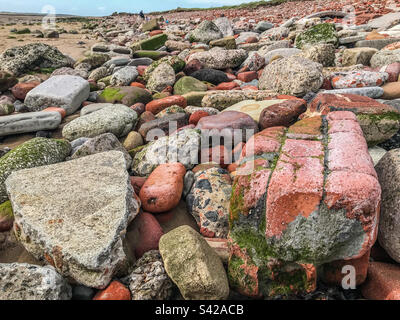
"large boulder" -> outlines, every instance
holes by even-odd
[[[229,288],[227,276],[222,263],[215,251],[208,244],[201,235],[189,226],[185,225],[177,228],[169,232],[161,237],[159,245],[166,272],[172,280],[178,287],[185,300],[220,300],[227,299],[229,294]]]
[[[70,57],[64,55],[56,48],[43,43],[33,43],[22,46],[10,48],[2,53],[0,57],[0,69],[16,75],[20,75],[33,70],[36,68],[52,68],[71,67],[74,62]]]
[[[281,94],[286,94],[301,97],[311,91],[315,92],[319,90],[323,83],[322,65],[299,56],[290,56],[292,57],[279,59],[272,62],[265,68],[259,81],[260,89],[269,90],[273,90]]]
[[[61,140],[41,138],[34,138],[20,145],[4,155],[4,156],[0,158],[0,204],[8,199],[4,183],[10,174],[21,169],[32,168],[52,164],[63,161],[69,155],[71,148],[70,144],[66,140]]]
[[[106,287],[114,275],[128,261],[123,249],[122,237],[128,224],[138,213],[141,204],[135,199],[123,153],[116,151],[111,151],[53,165],[14,172],[6,181],[6,186],[14,211],[14,230],[18,239],[30,253],[38,259],[44,259],[60,273],[84,285],[101,289]]]
[[[66,110],[67,115],[74,113],[89,96],[90,90],[89,82],[82,78],[82,77],[66,75],[61,75],[57,76],[54,76],[40,84],[28,92],[25,99],[25,104],[30,111],[39,111],[51,106],[55,106],[60,107]]]
[[[199,42],[208,44],[210,41],[222,38],[223,36],[222,32],[220,30],[217,25],[210,21],[206,20],[205,20],[194,30],[189,34],[189,38],[190,42]]]
[[[15,263],[7,264],[0,264],[0,277],[2,280],[0,283],[0,300],[70,300],[72,295],[72,291],[70,286],[62,276],[56,272],[54,268],[50,266],[42,266],[44,267],[22,263]]]
[[[112,133],[117,137],[126,136],[136,124],[138,116],[136,112],[124,105],[110,105],[88,114],[77,118],[65,125],[62,131],[63,137],[70,141],[83,137],[91,138],[106,132]]]
[[[299,121],[287,130],[281,127],[268,128],[256,135],[245,146],[240,167],[236,170],[230,209],[230,250],[229,273],[232,287],[249,296],[266,296],[311,291],[315,289],[315,268],[322,264],[343,259],[356,259],[367,253],[375,242],[378,222],[381,190],[366,143],[354,113],[340,111]]]

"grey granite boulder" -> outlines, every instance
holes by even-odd
[[[69,155],[71,148],[69,142],[63,140],[40,138],[39,137],[30,140],[13,149],[0,158],[0,204],[7,200],[7,196],[4,182],[10,174],[21,169],[32,168],[52,164],[63,161]]]
[[[62,276],[56,272],[54,268],[50,266],[42,266],[44,267],[22,263],[13,263],[7,264],[0,264],[0,300],[70,300],[72,295],[72,291],[70,286]]]
[[[25,104],[30,111],[39,111],[51,106],[55,106],[60,107],[66,110],[67,115],[74,113],[89,96],[90,90],[89,82],[81,77],[68,75],[61,75],[57,76],[54,76],[45,81],[30,91],[28,93],[25,99]]]
[[[44,259],[56,269],[59,273],[84,285],[101,289],[108,285],[113,276],[125,265],[127,261],[122,242],[127,226],[138,213],[140,206],[134,195],[123,154],[117,151],[109,151],[53,165],[23,170],[11,174],[6,181],[6,186],[14,212],[14,229],[17,238],[30,253],[38,259]]]
[[[168,63],[164,62],[157,66],[151,74],[147,83],[147,88],[152,91],[159,92],[163,90],[168,86],[173,86],[175,82],[175,71]]]
[[[110,105],[99,110],[73,120],[64,127],[62,133],[63,137],[70,141],[74,140],[81,137],[87,137],[91,138],[101,134],[109,132],[114,134],[115,136],[120,137],[127,135],[135,125],[137,120],[137,113],[128,107],[121,105]]]
[[[215,47],[208,51],[194,53],[189,56],[188,61],[189,62],[193,60],[199,60],[202,64],[204,68],[216,69],[220,70],[230,68],[235,68],[241,65],[246,59],[248,54],[249,53],[242,49],[225,50],[219,47]]]
[[[139,74],[136,67],[132,66],[127,66],[120,69],[113,74],[110,81],[110,84],[114,86],[128,86],[136,79]]]
[[[135,154],[132,165],[132,170],[136,176],[147,176],[160,164],[176,162],[180,162],[188,169],[192,169],[198,162],[198,152],[200,148],[200,135],[199,130],[191,129],[185,129],[171,135],[162,137],[155,141],[149,143],[139,152]]]
[[[86,141],[80,146],[79,146],[71,156],[70,159],[74,159],[99,153],[113,150],[123,152],[126,163],[126,167],[127,169],[131,166],[132,158],[126,150],[122,145],[114,134],[110,133],[105,133],[92,138],[91,138]]]
[[[272,62],[265,68],[259,81],[260,89],[269,90],[274,90],[280,94],[287,94],[301,97],[311,91],[315,92],[319,90],[323,83],[322,65],[302,57],[294,56],[287,58],[283,58]]]
[[[34,112],[14,114],[9,115],[0,117],[0,136],[6,136],[16,134],[31,132],[36,132],[42,130],[52,130],[58,128],[62,120],[61,113],[54,111],[44,112]]]
[[[210,21],[205,20],[194,30],[190,33],[189,38],[190,42],[199,42],[208,44],[210,41],[222,38],[223,36],[222,32],[220,30],[217,25]]]

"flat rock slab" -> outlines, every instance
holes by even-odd
[[[400,19],[400,12],[391,12],[393,13],[389,13],[377,18],[373,19],[368,22],[368,26],[369,26],[372,28],[382,28],[386,29],[390,27],[394,22]]]
[[[51,106],[56,106],[65,109],[68,115],[74,113],[89,96],[90,90],[89,82],[81,77],[68,75],[61,75],[59,76],[54,76],[45,81],[30,91],[25,98],[25,103],[29,110],[34,111],[39,111]]]
[[[49,266],[42,267],[23,263],[14,263],[10,264],[0,264],[0,300],[71,300],[72,292],[71,288],[61,275],[57,273],[53,267]]]
[[[113,105],[111,104],[98,110],[80,117],[67,124],[63,129],[62,134],[64,138],[71,141],[81,137],[86,137],[91,138],[104,133],[113,133],[115,136],[120,137],[128,134],[136,123],[137,117],[137,113],[128,107],[123,105]]]
[[[101,289],[108,284],[117,270],[127,260],[122,245],[122,236],[128,224],[137,215],[140,205],[133,196],[134,194],[126,168],[126,164],[123,154],[117,151],[111,151],[53,165],[14,172],[6,181],[6,187],[14,210],[15,220],[14,229],[17,237],[27,250],[37,258],[44,259],[63,275],[71,278],[84,285]]]
[[[35,132],[43,130],[52,130],[58,128],[62,120],[62,117],[60,113],[55,111],[47,111],[45,112],[34,112],[15,114],[0,117],[0,136],[5,136],[22,133]]]
[[[258,101],[252,100],[245,100],[237,103],[223,110],[223,112],[228,111],[236,111],[245,113],[252,117],[255,121],[259,122],[260,115],[264,109],[275,104],[285,101],[285,99],[273,99],[269,100]]]
[[[375,48],[379,50],[383,49],[386,46],[392,43],[399,42],[400,40],[400,38],[384,38],[386,39],[367,40],[363,40],[356,42],[355,47],[366,47]]]

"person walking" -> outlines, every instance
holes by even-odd
[[[139,14],[140,17],[144,20],[145,20],[145,16],[143,12],[143,10],[141,10]]]

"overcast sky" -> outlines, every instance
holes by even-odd
[[[84,15],[97,16],[108,15],[114,12],[127,12],[136,13],[142,10],[145,12],[157,11],[171,9],[178,7],[210,7],[215,6],[240,4],[246,2],[250,2],[255,0],[0,0],[0,11],[19,12],[33,13],[48,12],[48,6],[53,6],[58,14],[67,14]]]

